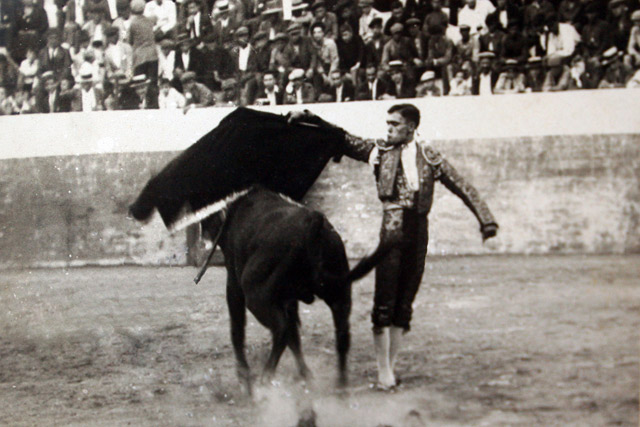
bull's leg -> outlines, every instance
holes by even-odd
[[[300,376],[305,380],[311,379],[312,375],[304,359],[301,347],[301,343],[299,331],[298,301],[291,303],[287,310],[287,322],[288,346],[294,355]]]
[[[264,368],[262,379],[263,383],[267,383],[273,378],[277,366],[287,344],[288,338],[286,316],[282,307],[272,305],[272,306],[263,308],[269,312],[270,321],[268,326],[272,334],[272,349]]]
[[[250,369],[245,354],[245,336],[246,314],[244,294],[240,288],[233,280],[228,273],[227,294],[227,302],[230,314],[232,342],[237,363],[237,373],[240,381],[246,388],[248,394],[252,395],[252,390],[250,374]]]
[[[338,387],[344,387],[348,384],[347,361],[347,355],[350,347],[349,316],[351,307],[349,303],[340,302],[333,305],[331,307],[335,329],[336,343],[336,348],[338,356],[338,374],[339,372],[338,383]]]

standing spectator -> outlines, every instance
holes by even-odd
[[[526,92],[541,92],[543,84],[545,79],[545,75],[542,68],[542,57],[530,57],[526,65],[525,82]]]
[[[633,64],[635,68],[640,68],[640,10],[637,10],[632,13],[631,19],[633,23],[633,26],[630,33],[629,41],[627,47],[627,54],[630,55]]]
[[[313,38],[313,31],[315,24],[321,23],[324,30],[324,37],[335,40],[338,35],[338,21],[337,17],[334,13],[327,11],[327,7],[324,0],[316,0],[311,7],[314,17],[310,25],[310,34]]]
[[[475,95],[492,95],[494,87],[497,81],[498,76],[493,67],[493,61],[496,55],[492,52],[481,52],[479,55],[479,70],[473,81],[472,93]]]
[[[339,69],[346,73],[349,73],[353,82],[357,82],[357,73],[364,61],[364,44],[359,35],[355,34],[351,27],[346,22],[340,26],[340,36],[336,43],[339,57]]]
[[[118,28],[112,26],[106,29],[107,43],[107,47],[105,51],[105,66],[107,78],[110,78],[117,74],[122,74],[129,79],[133,77],[133,51],[131,46],[123,40],[120,39],[120,32]]]
[[[458,25],[466,24],[470,27],[472,35],[487,29],[485,24],[487,17],[496,10],[492,3],[488,0],[466,0],[466,5],[458,12]],[[497,15],[495,20],[499,23]]]
[[[346,77],[341,70],[333,70],[330,75],[330,83],[323,91],[318,100],[320,102],[344,102],[353,101],[355,98],[355,90],[354,85],[350,78]]]
[[[26,56],[26,50],[30,48],[39,51],[45,46],[45,34],[49,27],[46,13],[42,7],[34,0],[22,0],[23,4],[22,13],[17,17],[17,21],[15,26],[17,34],[16,42],[12,45],[13,49],[11,55],[17,62],[21,62]]]
[[[60,111],[59,102],[59,96],[58,81],[52,71],[45,71],[40,78],[42,83],[36,90],[36,95],[35,110],[39,113],[55,113]]]
[[[559,23],[557,14],[554,13],[547,16],[546,21],[546,30],[540,37],[540,44],[544,49],[547,57],[557,57],[565,59],[571,56],[574,52],[577,45],[581,40],[580,35],[570,23]]]
[[[177,21],[177,11],[175,3],[171,0],[152,0],[146,3],[143,14],[154,23],[153,28],[156,40],[161,40],[167,38],[173,38],[175,35],[175,29]]]
[[[390,63],[396,61],[400,61],[404,64],[407,64],[409,74],[413,75],[414,60],[417,59],[417,54],[410,40],[403,36],[403,32],[404,28],[402,24],[397,23],[392,26],[391,30],[392,38],[384,45],[381,61],[381,67],[387,70],[390,66]]]
[[[359,86],[356,96],[358,100],[377,100],[387,93],[388,82],[380,76],[383,73],[379,73],[377,67],[373,64],[369,64],[366,69],[365,80]]]
[[[438,97],[442,95],[442,91],[436,81],[436,77],[435,73],[431,70],[426,70],[422,75],[419,83],[416,88],[416,97],[420,98],[425,97],[431,97],[433,96]]]
[[[119,29],[119,40],[127,42],[130,40],[130,29],[131,23],[133,19],[131,15],[131,9],[129,0],[117,0],[117,10],[118,16],[113,22],[113,26]]]
[[[439,25],[443,28],[447,28],[449,21],[449,17],[442,9],[442,0],[431,0],[432,11],[425,17],[422,28],[422,32],[426,35],[426,34],[430,34],[430,28],[435,25]]]
[[[494,88],[494,94],[503,94],[524,93],[526,89],[525,86],[525,81],[524,74],[522,74],[518,68],[518,61],[514,59],[506,59],[505,64],[504,71],[500,73],[500,74]]]
[[[197,82],[195,73],[191,71],[187,71],[182,75],[181,80],[187,108],[197,108],[211,106],[215,104],[215,98],[213,92],[204,85]]]
[[[403,4],[398,0],[394,0],[391,4],[391,16],[386,22],[384,26],[384,34],[388,36],[393,36],[393,26],[397,24],[402,25],[403,31],[402,31],[404,36],[405,20],[405,10]]]
[[[452,41],[447,38],[444,33],[444,28],[437,25],[430,26],[432,32],[429,41],[429,56],[426,62],[427,68],[433,69],[438,80],[442,82],[442,87],[445,96],[449,93],[449,75],[448,71],[454,49]]]
[[[309,83],[304,81],[305,74],[303,69],[293,69],[289,75],[289,83],[286,88],[285,99],[285,104],[306,104],[315,102],[315,98],[316,98],[314,86]]]
[[[312,43],[315,51],[316,61],[316,87],[320,87],[329,82],[329,73],[334,70],[339,69],[339,58],[336,44],[334,40],[325,35],[325,26],[320,22],[314,22],[311,27]]]
[[[145,4],[144,0],[132,0],[131,7],[131,11],[133,18],[130,27],[130,38],[129,42],[132,47],[132,51],[134,75],[146,75],[154,85],[157,80],[158,72],[158,58],[155,45],[154,26],[152,21],[143,15]]]
[[[367,66],[372,65],[377,67],[381,65],[382,55],[386,41],[382,29],[383,22],[381,18],[376,18],[371,21],[370,27],[371,35],[369,41],[366,42],[365,47],[365,62]]]
[[[464,24],[459,27],[461,38],[455,45],[455,51],[454,60],[459,65],[467,61],[472,61],[473,63],[477,63],[480,49],[480,44],[477,37],[471,37],[470,32],[470,26]]]
[[[389,67],[392,84],[388,88],[388,96],[383,96],[384,100],[389,98],[394,99],[414,98],[416,94],[415,85],[412,79],[405,71],[404,64],[399,60],[389,62]]]
[[[94,86],[94,82],[91,67],[81,67],[79,78],[79,88],[74,90],[74,94],[71,105],[71,110],[86,112],[104,110],[103,103],[104,99],[103,92]]]
[[[185,30],[189,37],[194,40],[196,45],[198,45],[208,38],[213,31],[213,28],[210,19],[202,13],[202,4],[197,0],[187,0],[186,4],[187,16],[185,26]]]
[[[159,90],[158,103],[159,109],[181,109],[185,107],[186,103],[185,97],[173,87],[171,81],[163,77],[161,77],[159,81]]]
[[[547,71],[542,89],[543,92],[558,91],[563,91],[568,89],[569,85],[570,70],[564,63],[565,59],[560,56],[551,56],[546,58],[547,67]]]
[[[20,76],[19,80],[20,82],[19,87],[20,86],[29,93],[34,86],[34,82],[38,72],[39,66],[39,62],[36,55],[35,51],[32,49],[28,49],[26,53],[26,59],[23,60],[19,68]]]
[[[256,105],[269,105],[271,106],[283,104],[283,94],[281,88],[276,83],[276,72],[272,71],[268,71],[263,74],[262,81],[262,86],[256,95]]]
[[[47,71],[52,71],[55,77],[58,82],[65,76],[71,73],[71,57],[68,51],[61,46],[59,30],[55,29],[50,29],[47,34],[47,45],[40,52],[38,57],[39,67],[39,75]]]
[[[361,10],[361,14],[359,20],[359,35],[365,42],[369,41],[372,36],[372,33],[370,25],[374,19],[379,18],[383,22],[385,15],[377,10],[373,8],[373,0],[359,0],[359,5]]]

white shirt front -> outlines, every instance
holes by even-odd
[[[493,94],[491,78],[491,73],[483,74],[481,73],[479,76],[479,95],[491,95]]]
[[[190,56],[189,52],[182,52],[181,54],[182,58],[183,66],[184,64],[184,69],[185,71],[188,70],[189,65],[190,61]]]
[[[458,26],[465,24],[469,25],[471,34],[476,34],[478,31],[478,27],[482,27],[482,29],[486,29],[485,21],[487,16],[495,11],[495,6],[488,0],[478,0],[474,9],[469,8],[466,4],[460,11],[458,15]]]
[[[265,89],[265,94],[269,102],[269,105],[277,105],[276,94],[278,92],[278,88],[279,87],[275,86],[273,91],[269,92],[269,91]]]
[[[175,51],[171,50],[168,55],[164,55],[161,49],[158,49],[158,61],[159,59],[158,68],[158,76],[168,78],[166,79],[172,80],[174,76],[175,55]]]
[[[159,109],[177,109],[182,108],[186,105],[186,100],[184,96],[174,88],[170,88],[165,96],[161,90],[158,96],[158,101]]]
[[[239,61],[238,67],[240,71],[246,71],[247,69],[249,55],[251,48],[250,44],[247,44],[244,48],[240,47],[238,53],[238,63]]]
[[[82,111],[87,112],[94,111],[97,104],[95,96],[93,89],[89,89],[88,92],[81,88]]]
[[[169,31],[175,27],[177,20],[177,12],[175,3],[171,0],[163,0],[160,5],[154,0],[147,2],[144,11],[144,16],[148,18],[156,18],[154,29],[159,29],[164,32]]]
[[[546,54],[549,56],[556,56],[567,57],[572,55],[576,46],[581,41],[581,36],[571,24],[563,23],[558,23],[558,34],[548,33],[540,35],[540,42],[542,47],[546,49]]]

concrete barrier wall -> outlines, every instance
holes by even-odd
[[[430,220],[430,253],[435,254],[540,253],[619,253],[640,252],[640,91],[612,90],[555,94],[429,99],[416,102],[423,114],[420,136],[433,142],[460,172],[470,179],[486,199],[502,227],[499,237],[482,245],[476,220],[458,198],[439,185]],[[230,110],[208,109],[182,113],[174,111],[77,113],[22,117],[0,117],[0,267],[134,263],[151,264],[183,264],[186,260],[185,234],[170,236],[157,216],[144,226],[126,219],[126,210],[146,181],[178,152],[216,125]],[[345,158],[339,165],[331,162],[307,198],[308,204],[325,212],[341,233],[351,256],[359,257],[376,245],[380,214],[370,167]],[[384,137],[384,115],[391,102],[359,102],[346,105],[316,104],[308,108],[357,135]]]

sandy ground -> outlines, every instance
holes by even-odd
[[[403,380],[401,388],[391,395],[370,389],[375,374],[369,318],[374,284],[371,275],[355,284],[350,361],[351,386],[347,393],[337,394],[333,387],[336,373],[330,312],[322,302],[302,306],[303,348],[316,380],[306,385],[296,383],[293,357],[285,352],[273,385],[258,388],[255,401],[246,400],[236,380],[234,358],[229,339],[223,268],[211,268],[199,286],[192,284],[195,268],[93,268],[2,272],[0,282],[0,425],[294,426],[302,409],[313,406],[319,426],[343,426],[514,425],[575,426],[638,425],[640,306],[640,257],[561,257],[483,257],[431,258],[415,306],[415,320],[396,373]],[[258,373],[271,343],[267,331],[249,316],[248,351],[253,370]]]

